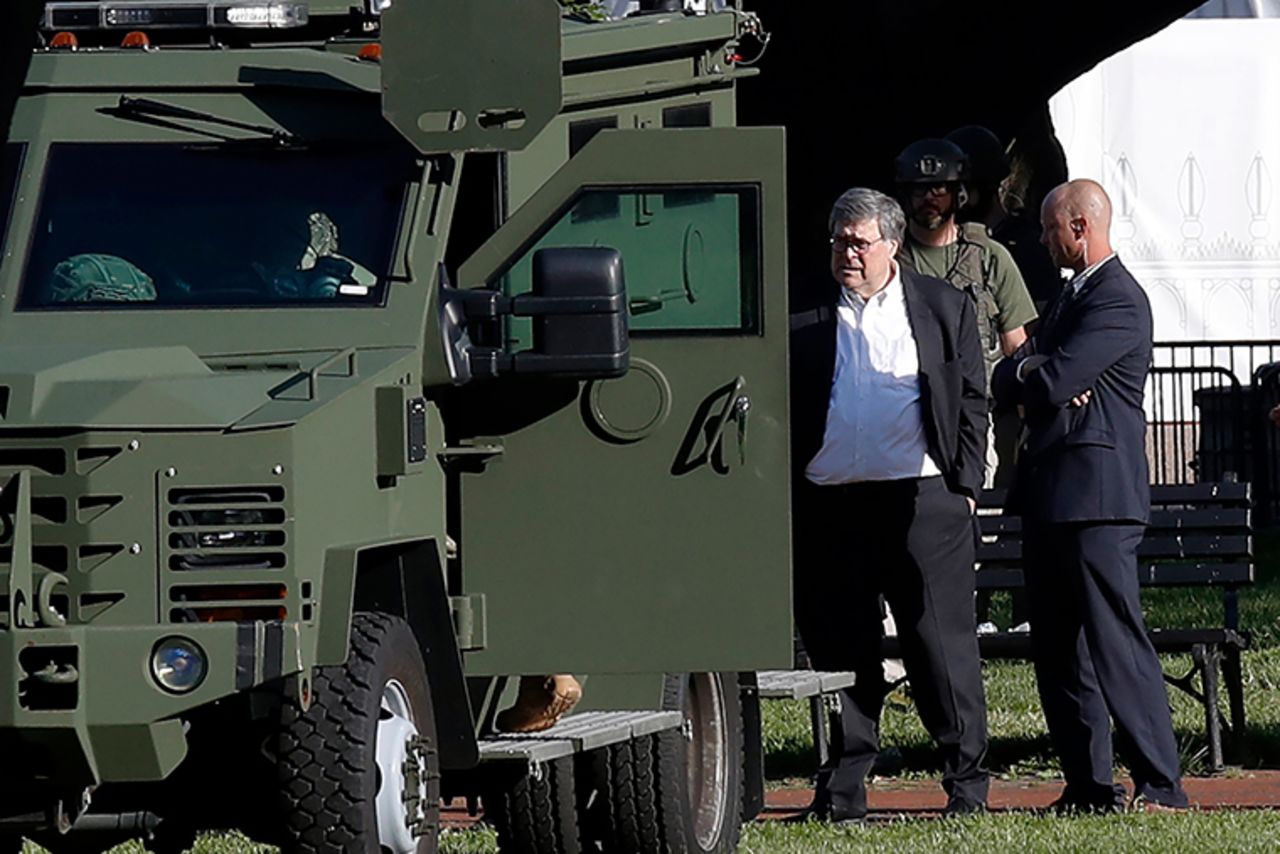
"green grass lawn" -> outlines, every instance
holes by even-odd
[[[1128,854],[1170,854],[1174,852],[1273,852],[1280,849],[1280,814],[1272,811],[1251,811],[1149,816],[1132,815],[1062,819],[1029,815],[1003,814],[954,821],[912,820],[834,828],[814,823],[796,826],[773,822],[753,824],[745,828],[739,854],[819,854],[845,852],[864,854],[925,854],[929,852],[985,851],[1000,852],[1073,852],[1122,851]],[[490,830],[446,833],[441,842],[441,854],[498,854],[496,839]],[[204,836],[193,850],[197,854],[265,854],[276,849],[252,843],[240,836]],[[112,854],[143,854],[145,848],[136,842],[114,848]],[[29,845],[24,854],[35,854],[43,849]]]
[[[739,854],[817,854],[843,852],[898,854],[977,851],[1010,852],[1073,852],[1122,851],[1128,854],[1169,854],[1173,852],[1273,852],[1280,849],[1280,813],[1270,811],[1171,814],[1167,815],[1130,815],[1063,819],[1022,814],[1005,814],[958,820],[906,820],[838,828],[812,823],[796,826],[773,822],[752,824],[745,829]],[[496,839],[490,830],[447,833],[442,840],[441,854],[497,854]],[[275,849],[256,845],[240,836],[204,836],[194,850],[198,854],[262,854]],[[133,843],[115,848],[115,854],[143,854],[143,846]],[[40,850],[30,845],[26,854]]]
[[[1280,851],[1280,812],[1255,811],[1070,818],[1001,814],[956,821],[913,819],[853,828],[757,823],[745,829],[740,854],[810,854],[814,852],[948,852],[952,851],[1089,852],[1104,850],[1160,853],[1190,851]],[[1241,625],[1252,634],[1253,646],[1243,657],[1247,725],[1241,764],[1248,768],[1280,768],[1280,530],[1258,536],[1257,583],[1241,594]],[[1030,665],[1022,662],[988,662],[985,669],[991,743],[989,762],[994,773],[1005,778],[1058,778],[1058,765],[1048,742]],[[814,769],[807,702],[771,701],[764,704],[766,771],[771,785],[806,784]],[[941,773],[930,743],[906,693],[891,697],[882,722],[883,743],[901,752],[902,778],[931,779]],[[1161,590],[1143,595],[1149,625],[1175,627],[1221,625],[1221,597],[1213,591]],[[1200,704],[1180,692],[1171,690],[1175,729],[1187,774],[1205,773],[1204,722]],[[443,854],[486,854],[498,851],[492,831],[481,829],[445,834],[441,848]],[[204,854],[248,854],[275,850],[234,835],[207,835],[193,849]],[[1168,672],[1183,673],[1191,666],[1188,657],[1167,657],[1162,661]],[[996,602],[995,619],[1008,624],[1007,603]],[[144,852],[139,843],[114,848],[117,854]],[[29,844],[25,854],[41,850]]]

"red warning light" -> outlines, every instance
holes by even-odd
[[[133,49],[144,49],[150,47],[150,43],[149,39],[145,33],[140,31],[131,31],[124,36],[121,43],[121,47]]]
[[[78,48],[78,40],[73,33],[63,31],[55,34],[50,41],[49,46],[54,49],[75,50]]]
[[[361,60],[373,62],[380,62],[382,58],[382,49],[381,44],[376,42],[368,44],[361,48],[357,57]]]

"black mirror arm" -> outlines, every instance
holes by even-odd
[[[461,307],[465,320],[492,320],[504,316],[528,316],[610,314],[625,312],[627,306],[625,294],[590,296],[556,296],[522,295],[512,298],[490,289],[460,289],[444,287],[441,291],[441,301],[455,304]]]
[[[593,296],[546,296],[524,295],[516,297],[510,301],[512,314],[518,316],[577,315],[600,314],[616,314],[625,312],[627,308],[626,294],[620,294]]]

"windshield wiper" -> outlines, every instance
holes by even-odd
[[[268,137],[278,144],[292,146],[302,144],[296,135],[278,128],[239,121],[214,114],[173,105],[149,99],[121,95],[116,111],[130,115],[192,120],[258,133]]]

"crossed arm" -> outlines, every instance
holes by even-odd
[[[1094,297],[1095,304],[1080,314],[1078,325],[1064,341],[1051,353],[1037,353],[1038,338],[1033,338],[1016,353],[998,366],[993,377],[993,392],[1000,403],[1022,405],[1028,408],[1062,408],[1087,404],[1094,387],[1104,372],[1130,353],[1140,338],[1134,322],[1141,308],[1122,293]]]

